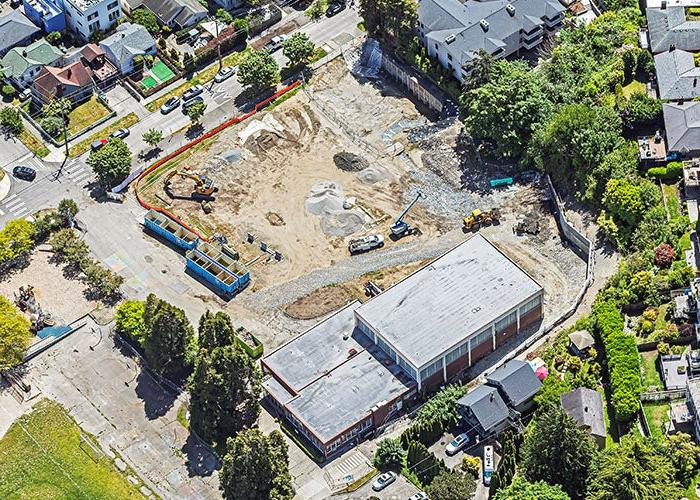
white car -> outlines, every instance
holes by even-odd
[[[375,491],[380,491],[396,480],[397,476],[395,472],[392,471],[381,474],[372,484],[372,489]]]
[[[277,50],[282,47],[283,43],[289,38],[288,35],[282,34],[284,35],[279,35],[274,37],[265,45],[265,49],[267,49],[271,53]]]
[[[422,492],[419,492],[415,494],[408,498],[408,500],[428,500],[428,497],[426,493]]]
[[[454,455],[468,444],[470,440],[468,435],[466,433],[462,433],[457,436],[447,445],[445,450],[448,455]]]
[[[235,67],[226,66],[217,72],[214,78],[215,83],[220,83],[226,80],[232,76],[237,72]]]

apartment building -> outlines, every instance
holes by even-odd
[[[80,38],[86,42],[94,32],[98,30],[105,32],[109,31],[114,25],[118,19],[122,17],[122,12],[119,0],[63,0],[66,25],[72,31]]]

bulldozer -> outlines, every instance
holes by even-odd
[[[183,171],[173,170],[167,174],[164,180],[164,191],[172,198],[201,200],[203,199],[211,201],[213,200],[212,194],[219,190],[215,186],[212,179],[204,175]],[[194,190],[190,196],[179,196],[172,193],[171,186],[171,182],[174,176],[179,176],[194,181]]]
[[[498,208],[487,211],[483,211],[479,209],[474,209],[471,214],[464,218],[464,226],[466,230],[479,230],[483,226],[487,226],[492,224],[500,219],[500,212]]]

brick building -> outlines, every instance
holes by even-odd
[[[417,390],[435,388],[497,348],[520,331],[542,321],[543,288],[484,237],[477,234],[365,304],[353,303],[265,357],[261,362],[267,376],[263,385],[273,405],[326,456],[388,420]]]

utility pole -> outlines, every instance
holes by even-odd
[[[64,159],[56,173],[54,180],[58,180],[62,173],[63,168],[66,164],[69,157],[68,136],[64,107],[63,102],[59,100],[59,106],[61,115],[61,119],[63,126],[63,136],[65,148],[65,154]]]

